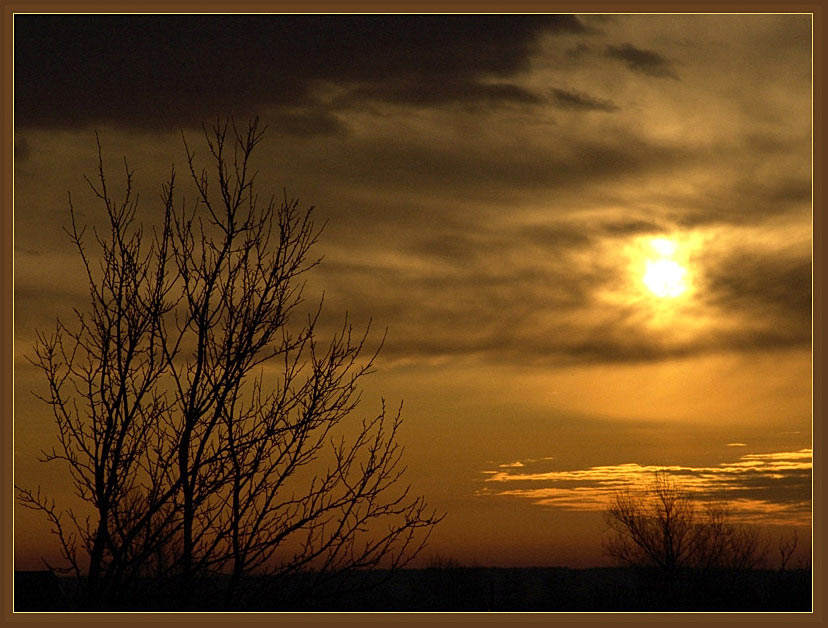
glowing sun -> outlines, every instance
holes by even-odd
[[[643,282],[653,295],[663,298],[674,298],[679,296],[687,290],[687,269],[673,258],[677,248],[673,241],[662,238],[656,238],[650,242],[654,255],[646,261]]]

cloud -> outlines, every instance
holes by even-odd
[[[594,246],[608,238],[622,243],[625,238],[650,234],[655,235],[669,232],[672,228],[669,223],[635,218],[608,217],[606,218],[591,218],[587,220],[562,220],[525,228],[521,235],[533,243],[545,248],[553,255]]]
[[[539,226],[487,227],[484,222],[472,226],[435,224],[429,231],[396,233],[401,242],[394,255],[381,258],[367,250],[362,260],[349,259],[344,251],[322,266],[326,284],[334,287],[344,302],[365,303],[363,316],[392,322],[384,354],[386,358],[429,359],[472,355],[493,363],[550,365],[645,363],[721,353],[810,347],[810,260],[798,249],[769,249],[736,232],[717,244],[688,244],[694,287],[690,296],[675,303],[657,300],[645,293],[635,269],[636,254],[625,249],[652,234],[670,234],[668,226],[650,220],[585,217],[550,220]]]
[[[658,177],[700,163],[709,156],[686,146],[638,136],[625,129],[616,129],[601,135],[579,134],[577,128],[556,133],[554,142],[539,141],[539,135],[547,130],[528,127],[489,132],[485,117],[474,125],[474,135],[461,137],[454,143],[424,133],[423,129],[400,127],[396,135],[365,138],[343,155],[332,148],[314,157],[314,165],[352,185],[356,183],[374,193],[382,189],[397,194],[415,194],[420,203],[436,197],[451,203],[451,213],[462,212],[462,204],[473,200],[491,202],[495,199],[512,200],[525,194],[543,191],[590,197],[624,181]]]
[[[268,124],[277,128],[280,134],[301,137],[342,135],[346,133],[346,125],[340,117],[328,111],[322,110],[298,110],[292,111],[288,109],[274,111],[268,115]]]
[[[424,80],[412,80],[406,81],[396,80],[377,82],[352,90],[342,101],[352,106],[359,106],[365,100],[381,101],[396,104],[419,106],[430,106],[456,103],[493,105],[510,104],[536,105],[544,102],[540,96],[520,86],[510,83],[483,83],[471,80],[461,79],[446,80],[442,78],[434,81]]]
[[[661,78],[670,78],[680,80],[669,60],[657,52],[638,48],[628,43],[616,46],[608,45],[605,50],[606,56],[624,62],[628,68],[636,72],[650,76]]]
[[[167,129],[193,125],[219,114],[245,116],[271,109],[326,105],[322,92],[327,84],[353,89],[352,95],[406,103],[535,101],[531,93],[501,80],[526,68],[540,33],[586,33],[590,31],[573,15],[208,15],[75,15],[15,15],[15,100],[18,126],[74,126],[107,123],[138,127]]]
[[[619,134],[602,137],[562,138],[553,146],[530,144],[515,157],[500,136],[433,145],[409,132],[407,142],[338,136],[334,126],[320,151],[294,151],[282,144],[261,156],[273,163],[306,156],[307,167],[325,176],[312,184],[336,190],[328,215],[332,229],[344,228],[342,232],[324,235],[326,261],[315,273],[333,311],[345,309],[390,327],[384,354],[388,359],[436,359],[473,356],[491,363],[551,365],[652,362],[721,352],[806,347],[810,344],[810,266],[807,228],[796,231],[802,241],[791,249],[776,233],[780,226],[754,227],[750,236],[716,227],[721,239],[700,248],[692,264],[701,286],[684,313],[662,326],[652,326],[653,304],[628,289],[630,262],[623,252],[629,241],[677,229],[672,217],[620,196],[617,201],[590,196],[600,187],[607,190],[698,164],[704,155]],[[557,197],[557,190],[602,207],[592,211],[569,207],[569,196]],[[31,149],[41,162],[53,151],[35,133]],[[28,287],[21,277],[17,288],[33,294],[46,290],[36,276]],[[538,194],[528,213],[514,201],[532,190]],[[608,289],[622,292],[623,299],[607,304],[599,296]],[[42,244],[44,230],[33,220],[29,231]],[[691,234],[711,228],[708,223],[687,230],[678,222],[679,231]],[[758,233],[774,245],[753,241]],[[58,164],[45,161],[44,172]]]
[[[616,490],[647,486],[656,471],[666,471],[677,484],[690,491],[697,500],[704,502],[726,501],[732,506],[734,518],[753,522],[810,524],[812,463],[812,449],[802,449],[797,451],[746,454],[734,461],[711,466],[655,466],[630,463],[589,467],[585,469],[550,471],[528,471],[523,468],[513,470],[502,465],[493,473],[489,470],[484,471],[486,487],[477,492],[481,495],[518,497],[532,500],[535,504],[573,510],[604,510]],[[491,484],[518,485],[522,488],[491,488]]]
[[[739,238],[728,236],[716,253],[700,253],[692,271],[706,283],[691,308],[665,326],[651,326],[654,305],[638,294],[608,305],[599,294],[623,285],[630,262],[619,253],[635,237],[677,230],[690,233],[718,226],[749,225],[807,207],[810,196],[806,144],[767,125],[733,124],[734,134],[699,140],[681,135],[688,105],[646,94],[640,105],[668,115],[651,134],[623,89],[610,92],[620,105],[599,99],[618,72],[609,59],[584,59],[585,74],[565,74],[557,65],[559,56],[544,48],[549,76],[531,64],[536,45],[587,52],[579,42],[588,32],[579,19],[568,16],[505,16],[452,18],[444,16],[15,16],[21,49],[19,91],[33,106],[18,111],[33,125],[42,113],[61,126],[107,120],[125,124],[161,125],[188,120],[190,106],[211,108],[219,98],[241,107],[264,108],[280,142],[264,142],[260,156],[267,173],[320,206],[331,226],[320,245],[328,247],[320,281],[337,302],[392,326],[385,355],[399,357],[474,356],[493,361],[546,364],[646,362],[732,350],[799,347],[810,343],[810,272],[808,256],[737,245]],[[59,172],[79,147],[51,139],[59,135],[43,130],[25,133],[40,172]],[[625,34],[613,41],[636,41],[643,49],[615,47],[640,66],[671,62],[647,50],[657,38]],[[50,204],[33,181],[28,197],[32,216]],[[572,115],[575,124],[560,124],[561,106],[579,112],[619,110],[614,115]],[[139,155],[156,135],[126,133],[124,144],[135,140]],[[703,94],[689,69],[680,95]],[[158,97],[135,90],[156,83],[165,107],[141,99]],[[30,219],[28,238],[43,241],[42,220]],[[65,94],[65,113],[46,93],[52,88]],[[585,92],[548,88],[549,84],[584,87]],[[601,54],[601,36],[592,36],[592,49]],[[31,79],[53,71],[45,85]],[[538,105],[539,93],[549,97],[548,107]],[[78,84],[58,86],[69,75]],[[809,225],[796,215],[801,234]]]
[[[811,181],[808,169],[799,164],[784,173],[773,167],[779,156],[773,153],[766,153],[764,161],[747,167],[740,159],[734,160],[736,165],[721,162],[725,181],[711,184],[691,194],[675,195],[664,194],[660,200],[667,206],[679,206],[681,210],[673,212],[672,216],[676,222],[686,227],[695,227],[707,225],[746,225],[777,216],[784,216],[805,209],[811,209]],[[744,154],[745,148],[738,146],[723,146],[715,152],[720,156],[730,151],[735,155]],[[762,166],[772,168],[771,172],[762,172]],[[796,154],[797,149],[790,147],[790,154]],[[712,161],[716,155],[709,155]],[[793,173],[803,172],[801,176]]]
[[[609,100],[599,99],[582,92],[570,91],[556,88],[552,90],[553,98],[553,103],[557,108],[584,111],[600,111],[611,112],[619,110],[619,107]]]
[[[583,42],[579,42],[576,46],[566,49],[565,53],[567,57],[573,60],[577,60],[581,58],[592,51],[592,48],[587,44]]]
[[[779,253],[748,249],[737,249],[710,264],[706,272],[705,297],[708,304],[730,314],[740,313],[755,320],[763,320],[768,322],[774,333],[757,337],[757,342],[773,340],[773,337],[786,338],[793,342],[809,343],[811,338],[812,290],[812,260],[804,255],[784,251]]]

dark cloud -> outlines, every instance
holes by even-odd
[[[751,182],[752,184],[743,183],[738,192],[742,194],[748,193],[749,189],[753,190],[757,201],[764,200],[764,205],[771,205],[782,206],[786,208],[792,205],[800,205],[804,203],[810,203],[812,187],[810,177],[781,176],[773,181]]]
[[[782,215],[788,212],[810,206],[811,199],[811,181],[809,175],[797,176],[780,174],[773,176],[757,176],[734,178],[732,184],[717,194],[701,197],[702,202],[706,201],[707,221],[713,223],[720,221],[738,224],[754,223],[757,219]]]
[[[329,305],[335,301],[357,305],[350,308],[356,318],[386,321],[390,331],[383,352],[385,358],[421,358],[476,355],[512,363],[560,360],[561,342],[565,342],[563,335],[538,325],[537,317],[545,312],[553,312],[560,316],[577,312],[587,300],[596,279],[581,273],[566,273],[566,261],[547,258],[544,264],[524,264],[517,269],[505,258],[514,256],[514,248],[505,244],[435,239],[425,245],[431,253],[424,265],[383,266],[378,264],[340,264],[323,271],[326,286],[335,286],[335,292],[329,292]],[[441,270],[434,270],[434,256],[449,263]],[[496,260],[505,260],[502,268]]]
[[[812,290],[812,264],[809,258],[786,254],[761,254],[750,251],[736,251],[726,256],[707,270],[704,292],[708,303],[727,312],[749,315],[753,319],[764,320],[775,333],[757,337],[766,340],[773,336],[789,336],[792,341],[796,339],[803,343],[810,342],[811,334]]]
[[[556,144],[544,145],[527,142],[514,150],[515,137],[501,136],[461,139],[457,142],[428,143],[416,141],[403,142],[396,138],[367,139],[357,147],[341,154],[332,150],[314,157],[314,167],[325,169],[331,177],[341,177],[349,183],[355,181],[372,190],[390,188],[396,193],[428,190],[429,195],[450,194],[453,200],[484,199],[489,202],[496,198],[514,199],[515,195],[531,190],[560,190],[569,193],[585,188],[591,192],[606,184],[617,183],[636,176],[653,176],[698,162],[707,156],[684,146],[661,143],[622,132],[617,132],[600,137],[560,137]]]
[[[609,45],[604,53],[609,57],[624,62],[632,70],[652,77],[679,79],[669,60],[655,51],[640,49],[628,43],[617,46]]]
[[[539,33],[558,32],[573,33],[588,32],[579,19],[570,15],[108,15],[29,15],[15,15],[15,100],[18,125],[69,126],[106,122],[135,127],[173,128],[221,115],[250,115],[271,108],[319,105],[316,88],[325,81],[358,88],[392,100],[422,102],[429,91],[433,100],[531,100],[532,96],[509,84],[490,85],[489,78],[505,78],[525,68]]]
[[[552,254],[576,248],[582,248],[594,243],[594,238],[592,233],[582,225],[558,223],[532,227],[524,229],[524,236],[531,242],[544,247]]]
[[[654,233],[655,234],[664,231],[664,226],[651,221],[634,219],[629,220],[619,220],[608,222],[601,224],[601,229],[607,234],[614,236],[622,236]]]
[[[623,238],[637,235],[662,233],[666,230],[664,226],[652,221],[636,219],[622,220],[624,219],[584,224],[580,222],[559,222],[526,228],[522,234],[528,241],[543,247],[552,254],[561,253],[566,253],[592,245],[604,238]]]
[[[442,79],[432,81],[417,80],[407,81],[392,80],[385,82],[378,82],[355,89],[342,101],[352,105],[365,100],[374,100],[397,104],[424,106],[458,103],[469,104],[539,104],[544,101],[540,96],[519,86],[508,83],[483,83],[471,80],[459,79],[446,80]]]
[[[566,50],[565,52],[568,58],[575,60],[581,59],[585,55],[591,52],[592,48],[588,45],[582,42],[577,45],[573,47]]]
[[[271,113],[268,117],[268,125],[278,128],[278,133],[282,135],[291,135],[299,137],[341,135],[346,133],[346,125],[339,117],[329,111],[308,109],[292,111],[288,110],[282,110]]]
[[[697,163],[721,163],[723,181],[712,181],[701,187],[680,193],[654,193],[652,198],[667,209],[665,213],[674,224],[689,228],[717,225],[753,225],[770,218],[780,217],[811,209],[811,180],[809,174],[791,174],[762,173],[759,169],[775,160],[775,155],[764,156],[762,162],[739,162],[735,165],[727,163],[726,156],[742,151],[736,146],[724,145],[705,155],[703,151],[696,155]]]
[[[620,108],[611,101],[597,98],[581,92],[577,92],[560,89],[553,89],[553,103],[557,108],[585,111],[600,111],[611,112],[616,111]]]
[[[435,260],[451,263],[462,269],[475,265],[484,264],[495,256],[502,258],[520,259],[519,252],[529,246],[539,247],[543,249],[547,265],[552,260],[564,259],[573,252],[595,243],[596,233],[587,227],[573,223],[558,222],[497,232],[488,231],[479,226],[475,229],[468,225],[450,227],[430,235],[415,235],[406,242],[405,250],[430,261]]]
[[[782,504],[806,504],[810,501],[812,473],[810,469],[793,469],[781,474],[777,473],[771,475],[761,470],[745,471],[738,475],[730,485],[713,491],[708,495],[712,499],[750,499]]]
[[[479,263],[484,255],[500,252],[508,249],[507,245],[503,242],[494,241],[490,238],[483,238],[464,230],[445,230],[444,232],[425,237],[418,236],[406,244],[406,249],[415,255],[426,259],[443,261],[458,265],[467,265]]]

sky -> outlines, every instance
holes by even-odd
[[[393,405],[404,401],[402,441],[412,489],[445,515],[423,555],[483,566],[602,565],[603,510],[614,489],[645,481],[660,467],[705,499],[728,499],[737,520],[771,526],[798,526],[808,547],[811,516],[812,386],[811,17],[803,14],[524,15],[270,15],[15,15],[14,277],[15,337],[15,476],[17,484],[43,485],[62,506],[72,503],[63,469],[36,462],[39,451],[55,437],[49,410],[30,393],[43,389],[42,377],[28,362],[36,332],[84,305],[83,269],[63,229],[68,225],[67,192],[90,224],[102,217],[82,176],[97,171],[96,131],[107,168],[119,173],[124,155],[135,172],[142,220],[151,225],[161,218],[160,190],[173,164],[186,164],[181,135],[199,149],[200,124],[220,116],[259,117],[269,128],[255,155],[260,189],[297,198],[327,224],[316,251],[325,258],[309,279],[309,294],[325,294],[324,333],[344,314],[387,335],[375,373],[365,382],[364,414],[373,413],[383,396]],[[41,518],[17,508],[16,564],[30,567],[55,549]]]

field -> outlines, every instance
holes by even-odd
[[[659,571],[622,568],[570,569],[566,568],[519,568],[439,567],[435,568],[401,570],[392,574],[381,570],[357,572],[346,578],[309,587],[315,574],[276,582],[263,579],[247,582],[247,595],[226,603],[210,592],[219,580],[201,582],[202,598],[193,602],[189,610],[216,611],[225,610],[271,612],[287,611],[400,612],[639,612],[643,611],[728,612],[807,612],[811,610],[811,570],[683,571],[668,577]],[[47,572],[16,572],[15,611],[35,611],[84,610],[72,602],[73,579],[53,577]],[[149,581],[134,588],[134,595],[111,610],[149,611],[184,610],[169,593],[175,586],[149,586]]]

